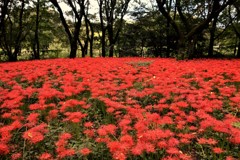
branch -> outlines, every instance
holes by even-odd
[[[185,26],[188,33],[189,29],[190,31],[190,26],[187,19],[182,12],[182,7],[181,9],[180,2],[182,0],[177,0],[176,3],[177,10],[181,19],[181,20]]]
[[[63,12],[61,8],[56,0],[50,0],[50,1],[57,9],[59,13],[61,21],[67,34],[70,41],[71,41],[72,37],[72,35],[69,29],[69,27],[64,17]]]
[[[178,37],[182,39],[184,36],[176,22],[172,19],[168,12],[165,10],[164,5],[166,1],[167,0],[157,0],[157,2],[159,10],[163,15],[170,23],[171,24],[178,35]]]

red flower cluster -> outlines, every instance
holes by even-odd
[[[205,60],[177,61],[173,59],[129,58],[114,59],[110,58],[87,58],[71,60],[67,59],[21,62],[0,64],[0,155],[7,159],[18,159],[29,154],[21,151],[31,152],[33,150],[37,152],[31,159],[62,159],[66,157],[81,158],[88,156],[92,158],[99,158],[98,154],[103,152],[114,159],[124,160],[129,158],[149,156],[153,159],[190,159],[211,157],[223,157],[227,159],[239,159],[240,131],[240,75],[239,60]]]

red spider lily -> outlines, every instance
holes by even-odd
[[[27,140],[29,140],[31,143],[35,144],[42,141],[44,138],[44,134],[48,132],[47,128],[46,130],[47,125],[43,123],[30,129],[24,132],[22,137]]]
[[[35,151],[38,159],[63,159],[69,157],[74,158],[90,154],[94,157],[101,151],[98,147],[105,143],[113,159],[130,159],[145,154],[157,155],[159,150],[164,150],[163,159],[194,159],[196,155],[191,155],[193,151],[203,152],[196,147],[196,143],[212,149],[208,152],[213,155],[223,153],[229,159],[238,158],[235,149],[240,143],[239,116],[239,83],[240,77],[238,60],[196,60],[179,62],[172,59],[151,59],[131,58],[117,59],[99,58],[93,59],[88,58],[75,60],[62,59],[0,64],[0,117],[4,121],[0,121],[0,153],[9,158],[22,151],[22,144],[17,143],[25,140],[31,143],[26,143],[28,149],[35,148],[40,149]],[[100,112],[104,107],[99,109],[95,99],[104,103],[106,111]],[[68,131],[69,133],[60,134],[58,140],[55,142],[55,134],[61,131]],[[77,123],[80,129],[70,128],[70,123]],[[222,139],[230,148],[221,149]],[[141,62],[151,62],[146,66],[141,66]],[[39,143],[46,140],[50,143]],[[53,152],[44,149],[51,148]],[[81,148],[87,146],[92,148]]]
[[[84,148],[80,150],[80,153],[85,156],[91,153],[91,150],[87,148]]]
[[[117,127],[114,125],[110,124],[108,125],[102,125],[97,131],[97,132],[99,135],[100,136],[105,136],[109,134],[111,135],[115,135],[115,134]]]
[[[170,154],[180,154],[180,150],[179,149],[174,147],[171,147],[167,149],[166,152]]]
[[[72,138],[72,135],[69,133],[63,133],[59,136],[59,140],[55,143],[56,147],[56,151],[58,155],[57,156],[62,159],[63,158],[75,155],[76,153],[74,149],[70,149],[66,148],[67,146],[67,141]]]
[[[11,159],[13,160],[17,160],[21,158],[22,156],[22,154],[20,153],[14,153],[11,155]]]
[[[66,118],[62,121],[70,121],[74,123],[77,123],[81,121],[81,119],[87,116],[87,114],[83,114],[82,112],[67,112],[63,114],[68,118]]]
[[[53,160],[53,158],[51,154],[49,153],[44,153],[40,155],[38,159],[41,160]]]
[[[217,141],[214,139],[210,138],[208,139],[204,138],[200,138],[199,140],[198,138],[198,143],[201,144],[206,144],[213,145],[217,144]]]
[[[6,144],[1,143],[0,146],[0,155],[4,155],[9,153],[10,151],[9,146]]]
[[[221,149],[222,148],[216,147],[212,149],[214,153],[219,154],[223,153],[225,151]]]

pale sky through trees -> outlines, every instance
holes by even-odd
[[[97,0],[90,0],[90,8],[89,13],[92,14],[98,14],[98,4]],[[138,0],[138,2],[140,2],[142,6],[149,7],[147,8],[152,8],[152,4],[156,4],[155,0]],[[134,8],[135,7],[140,7],[140,5],[135,2],[137,0],[131,0],[130,5],[129,3],[128,11],[132,11]],[[60,5],[64,12],[69,11],[70,11],[70,7],[66,4],[62,2],[61,4],[60,2]],[[126,15],[125,18],[126,19],[130,19],[130,16]],[[98,20],[98,15],[96,15],[96,16]]]

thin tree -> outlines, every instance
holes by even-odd
[[[77,56],[78,42],[79,38],[80,30],[82,23],[82,19],[84,14],[85,4],[85,0],[66,0],[65,4],[69,5],[73,12],[74,16],[74,17],[76,20],[74,24],[74,28],[72,32],[71,33],[70,27],[67,22],[66,17],[65,19],[63,11],[59,4],[60,3],[55,0],[50,0],[50,1],[55,7],[59,13],[60,18],[63,26],[68,37],[70,44],[70,53],[69,57],[71,58],[75,58]]]
[[[34,59],[40,59],[40,51],[39,36],[39,16],[40,12],[39,14],[40,10],[39,12],[40,8],[40,0],[37,0],[36,5],[36,15],[35,30],[33,48],[34,55]]]
[[[122,28],[123,20],[125,19],[123,19],[127,12],[128,7],[130,0],[123,0],[119,1],[115,0],[98,0],[99,8],[99,14],[101,26],[102,35],[101,36],[102,52],[102,56],[105,57],[106,55],[106,33],[107,33],[109,44],[109,57],[113,57],[114,51],[114,47],[116,43]]]

